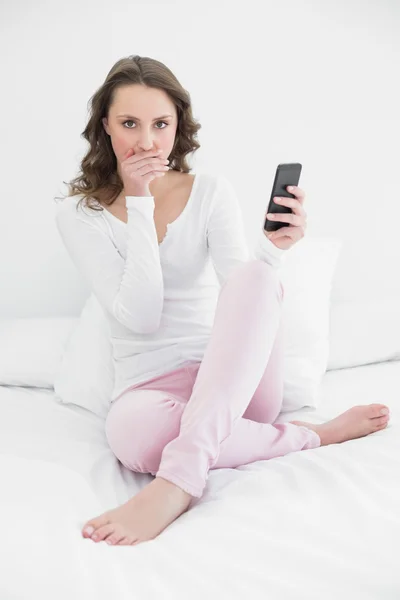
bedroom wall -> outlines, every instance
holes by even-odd
[[[314,2],[307,0],[245,2],[136,2],[121,0],[101,4],[88,0],[73,3],[22,0],[18,2],[5,1],[0,6],[1,104],[0,154],[2,169],[0,257],[0,317],[78,315],[89,292],[66,253],[54,224],[54,197],[66,193],[64,182],[74,178],[87,143],[80,137],[87,120],[87,102],[116,60],[131,53],[153,57],[168,65],[191,95],[194,115],[203,124],[198,136],[202,147],[191,160],[193,172],[221,172],[233,181],[240,199],[248,241],[251,246],[266,210],[276,166],[279,162],[302,162],[303,171],[300,185],[307,193],[308,235],[337,235],[345,241],[332,292],[333,302],[400,294],[400,198],[398,173],[400,127],[399,110],[400,6],[395,0]]]

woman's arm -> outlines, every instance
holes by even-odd
[[[122,324],[132,331],[143,334],[155,332],[159,327],[163,305],[164,292],[157,234],[154,221],[154,200],[152,196],[141,197],[127,196],[126,203],[128,216],[127,227],[127,256],[125,261],[121,256],[109,236],[94,224],[90,222],[91,217],[82,218],[76,210],[76,203],[68,199],[58,204],[56,216],[56,225],[69,255],[76,267],[87,281],[102,306]]]
[[[261,227],[253,252],[249,252],[244,232],[242,211],[235,190],[229,180],[223,176],[219,176],[210,211],[207,228],[207,241],[211,258],[221,286],[237,264],[253,259],[260,259],[278,269],[284,259],[284,250],[277,248],[264,234]]]

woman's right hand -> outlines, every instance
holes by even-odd
[[[121,163],[121,173],[124,186],[124,196],[152,196],[149,187],[149,183],[156,177],[162,177],[168,171],[167,160],[159,157],[163,150],[159,149],[133,154],[133,149],[129,149]]]

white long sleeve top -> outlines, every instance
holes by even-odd
[[[111,401],[115,400],[131,385],[141,383],[193,360],[201,361],[210,338],[220,288],[236,266],[242,262],[258,258],[278,268],[284,258],[284,250],[279,249],[264,235],[262,226],[252,254],[249,250],[244,233],[241,208],[233,186],[225,176],[199,172],[195,177],[190,197],[182,213],[167,228],[167,234],[159,245],[154,220],[154,196],[126,196],[127,224],[105,209],[101,212],[92,210],[82,202],[78,210],[76,205],[81,196],[68,197],[56,206],[56,225],[69,255],[76,267],[88,283],[103,309],[110,326],[115,382]]]

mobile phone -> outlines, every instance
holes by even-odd
[[[292,213],[292,208],[285,206],[276,204],[273,199],[276,197],[282,197],[295,198],[295,195],[287,191],[287,186],[298,186],[302,167],[301,163],[280,163],[277,168],[267,212],[270,213]],[[264,230],[269,231],[275,231],[290,224],[286,222],[270,221],[267,217],[264,226]]]

